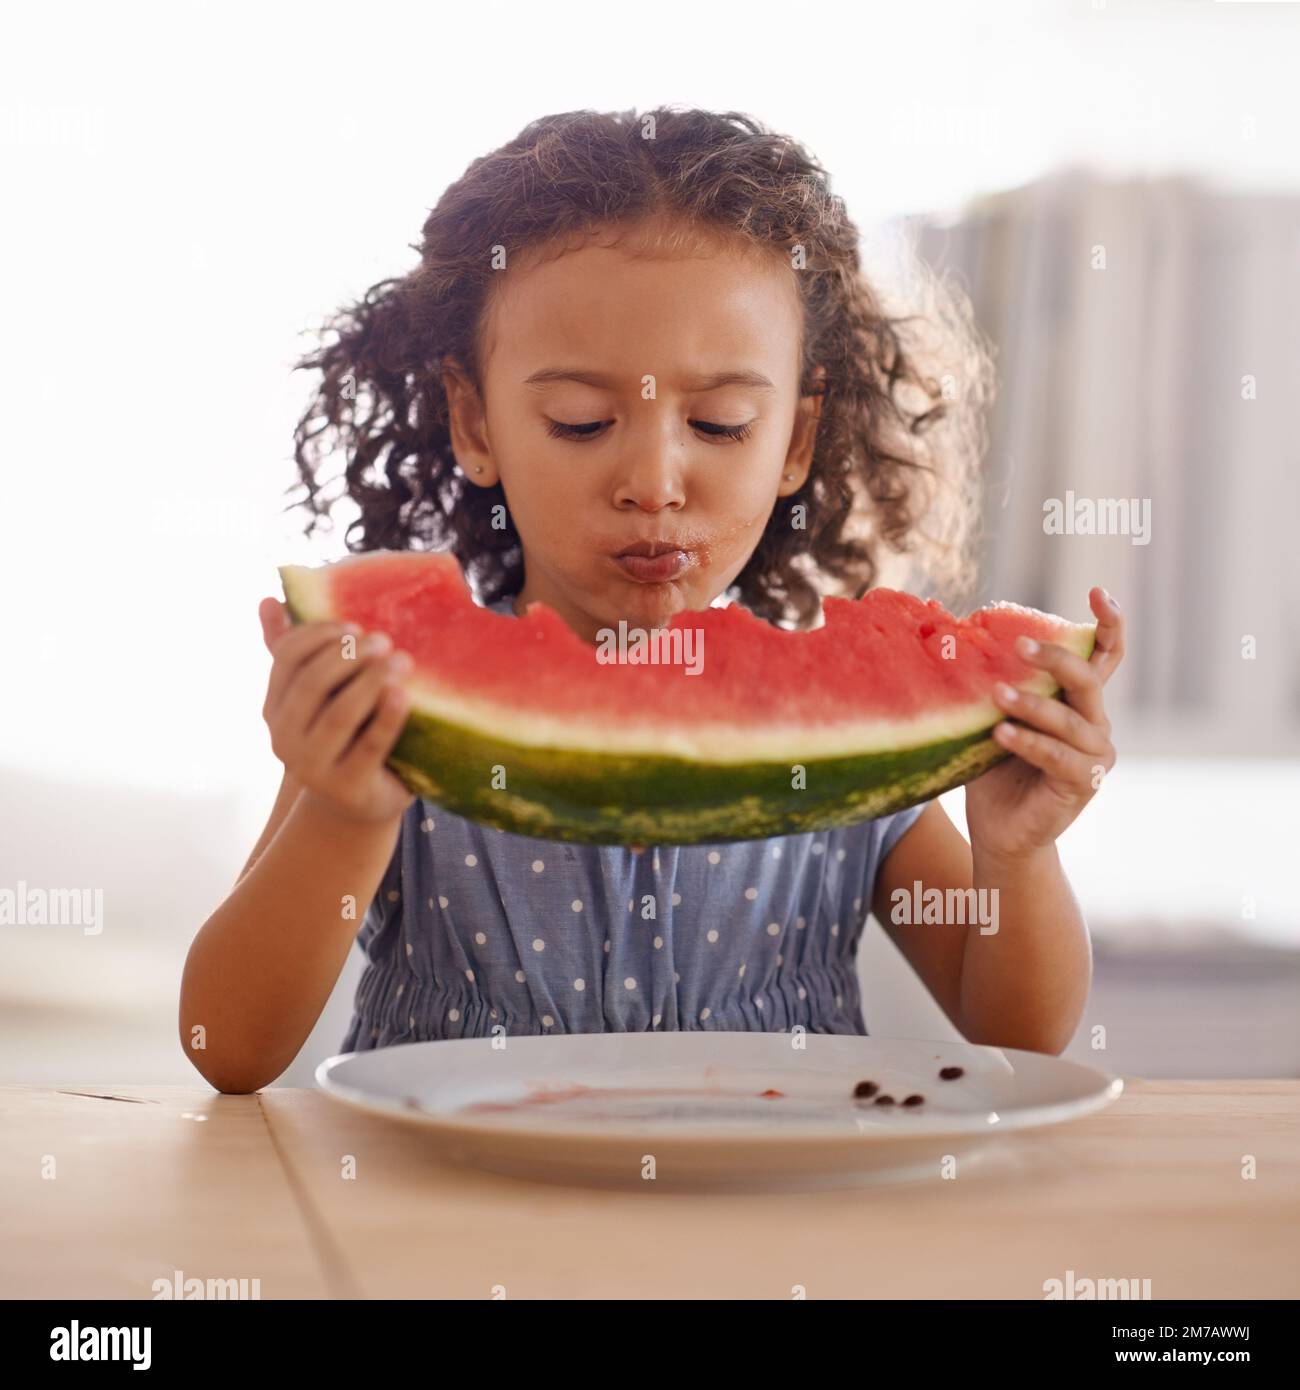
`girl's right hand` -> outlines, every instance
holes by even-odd
[[[405,726],[410,704],[398,681],[411,662],[405,653],[397,654],[395,669],[391,641],[383,634],[356,635],[353,658],[344,656],[345,623],[317,622],[294,626],[283,603],[267,597],[258,605],[264,640],[273,658],[263,716],[270,730],[273,752],[313,799],[335,814],[352,821],[374,823],[398,819],[416,798],[384,763]]]

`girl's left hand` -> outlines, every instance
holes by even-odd
[[[1004,760],[967,785],[965,803],[972,852],[1005,861],[1050,845],[1084,808],[1117,760],[1103,703],[1102,688],[1124,655],[1124,620],[1104,589],[1094,587],[1088,596],[1098,620],[1094,650],[1088,662],[1056,643],[1039,644],[1036,653],[1020,652],[1028,662],[1051,673],[1064,691],[1064,699],[1030,694],[999,685],[995,698],[1004,711],[1033,728],[1003,722],[994,728],[993,738],[1016,756]]]

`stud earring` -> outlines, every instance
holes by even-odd
[[[483,470],[482,466],[476,466],[474,471],[478,474],[482,474]]]
[[[783,475],[785,480],[791,480],[794,475],[788,472]]]

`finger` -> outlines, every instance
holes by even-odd
[[[995,689],[995,700],[1007,713],[1081,751],[1095,755],[1103,755],[1109,746],[1107,730],[1085,720],[1080,713],[1061,700],[1017,689],[1001,681]]]
[[[1068,796],[1090,797],[1094,793],[1095,767],[1106,769],[1106,760],[1071,748],[1057,739],[1029,728],[1002,722],[994,728],[993,735],[996,740],[1026,762],[1040,769],[1058,792]]]
[[[1094,649],[1089,662],[1099,670],[1103,682],[1108,679],[1123,658],[1125,647],[1125,628],[1124,619],[1115,600],[1102,588],[1096,587],[1089,592],[1090,603],[1098,619]]]
[[[292,682],[286,690],[277,713],[278,719],[297,733],[305,734],[320,713],[326,702],[369,665],[387,656],[392,643],[381,634],[371,634],[359,645],[339,640],[326,642],[305,662],[300,665]],[[382,640],[383,646],[370,645]]]
[[[630,852],[635,855],[644,852],[645,846],[638,845],[634,846],[629,846]]]
[[[262,600],[259,606],[259,614],[265,645],[274,656],[278,640],[295,626],[286,604],[269,597]]]
[[[274,660],[263,714],[272,715],[279,710],[288,692],[294,688],[299,675],[324,651],[332,649],[340,658],[343,651],[350,650],[359,655],[361,645],[354,625],[337,623],[312,623],[305,625],[292,627],[275,640],[272,648]],[[344,648],[344,639],[350,635],[354,641]]]
[[[378,702],[390,685],[399,679],[400,671],[392,665],[394,657],[369,659],[360,671],[325,702],[306,730],[316,754],[329,767],[343,756],[367,719],[375,713]]]
[[[350,776],[363,774],[387,759],[407,723],[410,701],[408,693],[401,686],[390,686],[386,690],[369,725],[360,732],[350,748],[336,766],[340,773]]]
[[[1079,711],[1088,722],[1099,725],[1105,723],[1105,716],[1098,670],[1076,654],[1055,643],[1038,643],[1023,636],[1017,639],[1017,649],[1025,660],[1052,675],[1063,690],[1070,705]]]

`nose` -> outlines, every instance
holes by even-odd
[[[653,412],[647,412],[646,418],[624,432],[622,452],[616,466],[617,471],[613,497],[614,505],[622,510],[633,506],[652,513],[668,508],[678,510],[685,504],[686,441],[680,436],[671,419],[655,420]]]

